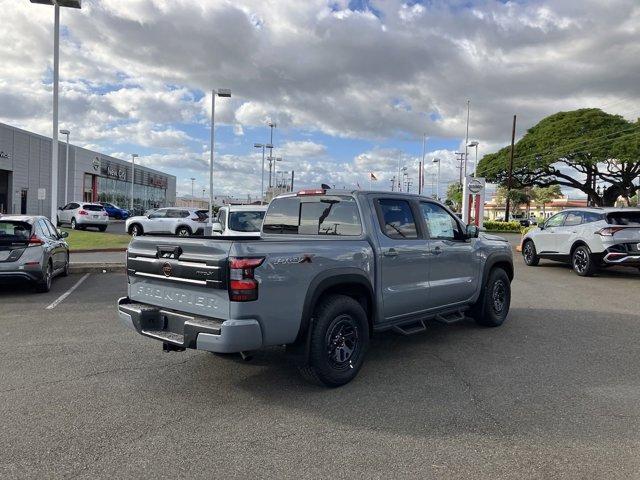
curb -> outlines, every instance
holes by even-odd
[[[89,253],[112,252],[125,252],[127,251],[127,247],[112,247],[114,248],[92,249],[74,249],[70,250],[70,254],[77,253]]]
[[[111,263],[107,264],[103,263],[71,263],[69,266],[70,273],[109,273],[113,272],[120,273],[124,273],[126,270],[125,264],[121,264]]]

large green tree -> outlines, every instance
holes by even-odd
[[[516,189],[529,186],[547,187],[553,185],[575,188],[585,193],[595,205],[613,205],[620,195],[631,196],[638,188],[633,182],[640,174],[640,121],[630,122],[619,116],[606,113],[599,109],[581,109],[573,111],[557,113],[546,118],[530,129],[515,146],[512,187]],[[478,165],[478,174],[485,177],[490,181],[503,184],[507,182],[510,145],[495,153],[486,155]],[[600,196],[594,186],[597,181],[606,185]]]

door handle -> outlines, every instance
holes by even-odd
[[[434,248],[432,252],[435,255],[439,255],[444,252],[443,251],[441,248],[441,247],[438,246]]]
[[[396,257],[398,256],[398,252],[393,248],[387,249],[389,250],[384,251],[383,255],[389,257]]]

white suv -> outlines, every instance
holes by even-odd
[[[592,208],[564,210],[551,217],[543,224],[525,234],[522,240],[522,253],[526,264],[530,266],[538,265],[540,258],[570,263],[577,274],[581,276],[589,276],[595,273],[597,268],[618,265],[640,268],[640,209]]]
[[[130,217],[125,223],[126,230],[130,235],[135,236],[145,233],[157,233],[174,234],[180,236],[187,236],[195,234],[202,234],[206,225],[207,215],[200,211],[192,209],[175,207],[169,208],[160,208],[152,211],[147,215]]]
[[[102,232],[106,231],[109,224],[109,217],[102,204],[92,203],[71,202],[66,205],[58,209],[57,216],[57,225],[68,224],[73,229],[84,229],[88,227],[94,227],[98,229]]]
[[[222,207],[219,209],[216,222],[213,225],[213,235],[230,236],[236,236],[259,237],[262,227],[263,220],[268,207],[267,206],[241,205],[231,205]]]

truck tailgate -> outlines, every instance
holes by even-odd
[[[134,238],[129,246],[127,254],[127,269],[129,284],[129,296],[131,300],[191,314],[225,320],[229,318],[229,299],[227,289],[227,260],[232,241],[198,237],[184,238],[172,237],[140,236]]]

